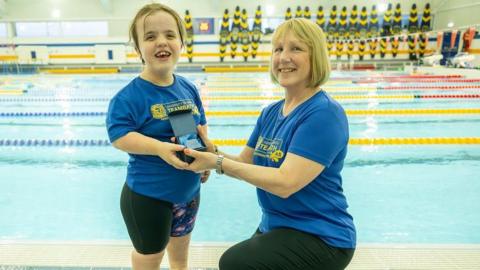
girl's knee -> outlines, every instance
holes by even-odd
[[[146,262],[153,262],[151,263],[159,262],[159,264],[162,260],[165,251],[163,249],[161,252],[148,254],[144,254],[137,252],[139,251],[134,250],[132,253],[132,257],[138,260],[140,260]]]
[[[156,253],[145,255],[146,254],[141,254],[134,250],[132,253],[132,269],[159,269],[163,256],[164,252]]]

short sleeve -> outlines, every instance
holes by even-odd
[[[345,148],[348,142],[348,125],[332,113],[324,110],[319,110],[304,118],[304,120],[300,123],[292,137],[288,152],[295,154],[319,163],[327,167],[329,167],[335,159],[338,154]]]
[[[257,120],[256,124],[252,133],[246,145],[252,148],[255,149],[261,129],[261,125],[263,121],[263,118],[264,110],[263,110]]]
[[[136,130],[136,118],[132,109],[131,105],[125,100],[118,97],[114,97],[111,101],[109,105],[106,121],[107,130],[109,138],[112,143],[121,137],[132,131]]]
[[[197,107],[200,114],[200,125],[204,125],[207,123],[205,113],[201,99],[199,93],[198,89],[194,86],[195,98],[195,104]]]

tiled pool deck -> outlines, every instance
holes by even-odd
[[[128,242],[105,242],[101,243],[81,242],[66,243],[62,242],[18,242],[0,241],[0,270],[28,270],[73,269],[77,270],[94,269],[130,269],[130,254],[132,247]],[[408,245],[365,244],[359,245],[352,261],[347,270],[369,270],[382,269],[397,270],[456,269],[469,270],[480,269],[480,245]],[[219,257],[230,244],[226,243],[195,243],[191,246],[190,261],[191,269],[205,270],[216,269]],[[168,269],[168,262],[166,256],[161,269]]]

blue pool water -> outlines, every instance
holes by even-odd
[[[402,145],[398,146],[350,146],[343,174],[345,192],[350,205],[349,210],[354,217],[360,243],[480,243],[480,145]],[[110,147],[26,147],[0,146],[0,240],[52,240],[69,241],[128,240],[119,209],[119,194],[124,180],[127,155]],[[28,84],[29,92],[21,96],[0,96],[0,112],[105,112],[110,97],[135,75],[104,76],[10,77],[2,79],[11,84]],[[208,183],[202,186],[201,208],[192,240],[206,242],[231,242],[247,238],[255,229],[259,220],[260,212],[257,205],[255,189],[237,180],[213,174]],[[353,116],[349,117],[351,138],[404,137],[472,137],[480,135],[480,114],[466,115]],[[76,117],[0,117],[0,139],[106,139],[104,116]],[[340,101],[346,109],[451,108],[479,108],[480,102],[473,99],[453,100],[366,100]],[[209,117],[210,137],[222,139],[247,138],[253,128],[256,117]],[[224,75],[184,74],[200,85],[225,88],[225,82],[252,87],[268,83],[268,73],[254,74],[228,74]],[[212,111],[240,111],[259,110],[269,102],[249,101],[207,101],[204,106]],[[42,98],[98,98],[102,100],[89,102],[69,101],[38,101]],[[334,74],[334,78],[349,77],[363,77],[364,73]],[[228,93],[228,96],[249,95],[258,96],[260,92]],[[241,147],[222,147],[226,152],[239,153]],[[214,91],[209,91],[208,96],[217,96]],[[344,84],[350,88],[356,85]]]

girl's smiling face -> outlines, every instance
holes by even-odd
[[[163,77],[172,74],[175,67],[178,61],[182,47],[182,42],[177,23],[172,15],[164,11],[158,11],[146,16],[141,17],[138,21],[136,29],[138,37],[139,51],[140,54],[145,63],[145,72],[151,76],[158,76]]]

